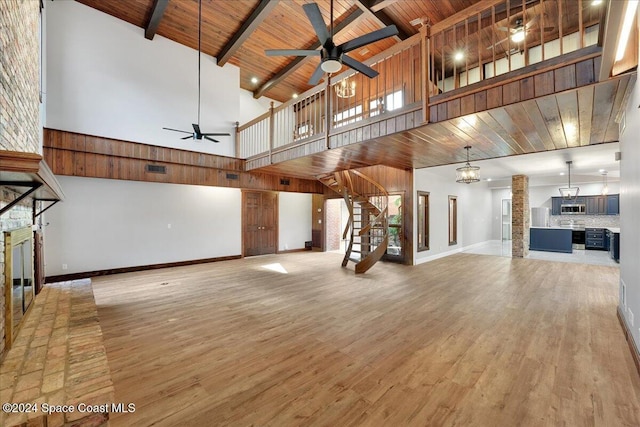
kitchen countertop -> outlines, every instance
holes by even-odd
[[[620,233],[620,228],[614,227],[586,227],[584,228],[580,227],[573,228],[571,227],[561,227],[557,226],[543,227],[532,226],[529,228],[534,229],[547,229],[568,230],[572,230],[583,231],[585,228],[601,229],[607,229],[614,233]]]
[[[557,230],[571,230],[571,228],[569,227],[560,227],[556,226],[546,227],[536,227],[532,226],[531,229],[538,229]]]

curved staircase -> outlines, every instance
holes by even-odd
[[[355,274],[367,272],[386,252],[389,238],[388,229],[388,193],[381,185],[365,175],[355,170],[350,171],[339,171],[321,178],[321,182],[341,195],[345,200],[349,213],[349,217],[342,238],[346,239],[350,235],[342,265],[344,268],[350,261],[355,263]]]

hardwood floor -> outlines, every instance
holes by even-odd
[[[610,267],[461,254],[413,267],[383,263],[361,276],[340,267],[341,254],[302,252],[95,278],[94,290],[114,384],[116,401],[136,404],[135,414],[111,414],[111,426],[314,425],[427,426],[640,426],[640,382],[616,315],[619,270]]]

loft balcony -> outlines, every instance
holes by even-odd
[[[594,8],[591,1],[580,0],[483,1],[433,26],[424,25],[420,33],[365,62],[380,73],[373,80],[351,70],[325,79],[324,83],[238,128],[236,155],[246,160],[246,169],[308,177],[336,171],[379,164],[400,168],[418,168],[465,161],[463,146],[472,144],[477,160],[617,141],[621,107],[631,85],[632,73],[623,73],[637,64],[637,59],[614,77],[600,81],[605,8]]]

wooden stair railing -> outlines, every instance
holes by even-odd
[[[320,178],[321,182],[344,198],[349,213],[349,217],[342,238],[345,239],[349,238],[342,265],[346,267],[349,261],[355,262],[355,274],[364,273],[379,261],[386,252],[388,244],[388,192],[379,184],[360,172],[354,170],[350,171],[342,171]],[[354,189],[354,180],[356,176],[360,182],[369,184],[374,190],[366,195],[360,193]]]

